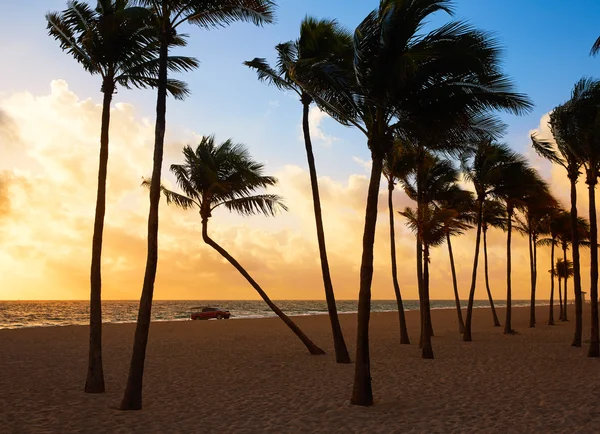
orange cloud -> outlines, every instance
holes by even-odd
[[[97,174],[98,149],[101,106],[89,99],[82,100],[70,90],[64,81],[53,81],[48,95],[36,96],[26,92],[12,94],[0,100],[0,150],[3,156],[0,166],[0,273],[3,277],[0,299],[87,299],[88,279]],[[308,173],[299,166],[291,165],[268,169],[281,180],[275,191],[284,196],[290,212],[272,219],[258,216],[245,219],[222,210],[215,213],[209,225],[211,236],[240,261],[274,299],[320,299],[323,294]],[[152,171],[153,124],[130,105],[117,102],[112,109],[111,136],[103,268],[103,291],[105,299],[134,299],[139,297],[146,258],[147,191],[140,187],[141,179]],[[257,299],[254,291],[234,269],[202,241],[198,213],[167,206],[164,200],[161,204],[159,265],[155,295],[157,299]],[[368,178],[361,173],[342,181],[323,176],[319,179],[328,251],[335,291],[339,299],[357,299],[363,225]],[[375,250],[373,298],[393,299],[390,273],[387,186],[382,182]],[[402,217],[396,213],[397,252],[400,282],[405,299],[417,299],[414,237],[406,228]],[[431,274],[431,295],[439,300],[453,298],[447,248],[443,246],[432,251]],[[505,298],[505,235],[492,231],[489,238],[491,282],[495,297]],[[466,236],[453,240],[461,295],[466,298],[470,278],[475,235],[472,231]],[[524,239],[515,235],[514,260],[514,299],[529,298],[528,256]],[[207,131],[180,133],[168,130],[163,177],[168,185],[175,183],[166,171],[171,163],[179,162],[182,144],[197,142],[198,134],[211,134]],[[552,169],[552,183],[562,198],[568,197],[568,186],[560,169]],[[396,211],[413,204],[398,188],[393,196]],[[476,298],[486,298],[481,261]],[[546,249],[540,249],[540,270],[549,268]],[[547,293],[548,276],[542,271],[539,284],[540,292]]]

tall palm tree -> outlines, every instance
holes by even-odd
[[[390,227],[391,270],[392,274],[392,281],[396,298],[399,317],[400,339],[400,344],[410,344],[400,287],[398,282],[397,269],[394,214],[393,203],[393,192],[397,183],[401,178],[406,176],[411,169],[410,164],[411,154],[408,147],[404,146],[400,141],[396,141],[393,149],[389,152],[384,161],[383,174],[388,184],[388,204]]]
[[[187,145],[183,150],[185,163],[181,165],[173,164],[170,170],[175,176],[178,185],[183,193],[174,192],[165,187],[161,187],[168,204],[173,204],[184,209],[198,208],[202,222],[202,234],[204,242],[215,249],[240,272],[259,294],[267,304],[299,338],[313,355],[326,354],[310,340],[292,320],[275,305],[264,291],[242,266],[224,249],[208,236],[208,222],[214,210],[220,206],[244,216],[259,214],[274,216],[278,210],[287,210],[280,197],[272,194],[256,194],[257,190],[276,185],[278,179],[263,175],[264,166],[253,160],[244,146],[228,140],[217,146],[213,136],[204,137],[195,150]],[[146,180],[143,185],[150,187],[152,180]]]
[[[557,235],[557,242],[563,253],[563,261],[567,261],[567,252],[572,242],[573,237],[571,232],[572,232],[570,221],[571,216],[567,212],[561,221],[561,225],[559,228]],[[590,227],[588,221],[581,217],[577,217],[577,237],[580,247],[589,247]],[[568,321],[567,302],[567,282],[565,279],[564,290],[564,298],[563,296],[564,307],[562,311],[562,316],[560,319],[563,321]],[[565,219],[569,219],[568,223]]]
[[[475,219],[474,207],[475,207],[473,195],[470,191],[464,190],[457,185],[453,183],[444,194],[441,200],[436,201],[436,205],[441,209],[456,211],[447,215],[448,219],[444,222],[444,226],[449,256],[452,277],[455,302],[458,317],[459,333],[464,333],[464,325],[458,288],[454,258],[451,241],[452,236],[463,235],[466,230],[470,228]]]
[[[148,220],[148,238],[147,259],[129,372],[127,384],[120,406],[121,410],[139,410],[142,406],[142,394],[144,366],[151,316],[152,303],[158,259],[158,214],[161,188],[160,181],[161,177],[166,123],[166,103],[168,76],[168,67],[169,47],[173,37],[183,24],[189,23],[205,29],[210,29],[226,25],[236,21],[245,21],[260,25],[273,22],[274,4],[271,0],[222,0],[218,2],[205,0],[135,0],[136,4],[146,7],[152,12],[154,27],[158,34],[159,54],[155,135],[152,177],[150,188],[150,204]]]
[[[537,248],[540,235],[544,235],[547,228],[547,223],[552,213],[557,205],[557,201],[549,194],[547,195],[535,195],[527,198],[523,204],[523,218],[515,216],[517,224],[514,228],[520,233],[528,237],[530,272],[530,282],[531,288],[530,307],[529,328],[535,327],[536,320],[535,315],[535,304],[537,281]]]
[[[472,341],[472,315],[477,277],[477,271],[482,229],[484,221],[483,214],[486,201],[489,197],[499,198],[503,191],[510,183],[519,179],[513,180],[509,177],[513,175],[517,176],[522,173],[526,164],[524,158],[510,149],[507,145],[496,143],[489,139],[476,142],[461,155],[461,167],[464,177],[474,185],[477,203],[477,232],[473,268],[465,328],[463,341]],[[509,215],[507,209],[507,232],[510,228]]]
[[[355,375],[351,404],[368,406],[373,404],[370,369],[369,330],[374,237],[377,220],[377,204],[384,158],[392,148],[395,136],[410,141],[414,132],[419,131],[420,140],[439,141],[452,129],[453,136],[466,135],[456,124],[469,124],[474,117],[488,110],[503,109],[519,114],[530,107],[529,99],[513,92],[512,84],[499,70],[499,52],[495,42],[485,33],[477,31],[460,22],[449,23],[426,34],[419,33],[428,17],[437,12],[451,12],[452,1],[448,0],[381,0],[379,7],[370,13],[357,27],[354,37],[354,64],[352,69],[338,68],[326,62],[318,66],[329,81],[329,90],[314,99],[319,106],[343,124],[355,126],[366,135],[372,162],[367,198],[360,277]]]
[[[404,211],[400,212],[407,220],[407,224],[412,231],[416,234],[420,229],[423,242],[423,293],[422,295],[425,312],[423,315],[422,332],[422,347],[430,349],[422,355],[425,358],[433,359],[434,355],[431,345],[431,318],[428,313],[430,309],[429,286],[429,275],[430,253],[431,248],[442,245],[446,239],[447,223],[458,215],[457,210],[438,208],[434,204],[429,204],[420,217],[417,211],[407,206]]]
[[[600,161],[600,80],[582,78],[574,87],[571,98],[567,106],[566,113],[570,118],[569,125],[563,125],[566,135],[573,140],[566,141],[571,150],[582,163],[585,173],[589,196],[590,246],[591,251],[590,280],[591,326],[590,346],[588,352],[588,357],[600,357],[600,328],[598,306],[598,258],[596,208],[595,197],[595,188],[598,181]]]
[[[486,288],[495,327],[500,327],[501,325],[496,312],[492,295],[489,282],[488,258],[487,243],[487,233],[490,227],[504,230],[505,231],[507,227],[506,216],[506,211],[501,202],[493,200],[489,200],[484,203],[482,217],[482,228],[484,252],[484,265]]]
[[[522,210],[525,208],[527,201],[536,196],[549,195],[548,185],[541,178],[536,170],[525,163],[519,166],[513,166],[510,171],[505,174],[506,178],[496,189],[496,195],[503,200],[507,211],[507,304],[504,334],[511,334],[516,333],[512,328],[512,313],[511,309],[512,295],[511,274],[512,260],[511,255],[512,225],[516,210]]]
[[[147,23],[151,15],[146,9],[132,6],[128,0],[98,0],[95,9],[80,1],[68,1],[65,11],[48,13],[46,17],[48,33],[59,42],[61,48],[72,56],[92,75],[99,75],[102,80],[103,105],[101,120],[100,146],[97,193],[93,235],[90,280],[90,335],[87,377],[84,390],[89,393],[101,393],[105,391],[102,357],[101,264],[103,234],[106,203],[106,186],[109,150],[110,106],[117,86],[145,88],[157,86],[156,70],[158,59],[158,47],[155,34]],[[174,70],[191,70],[198,64],[194,59],[183,57],[168,58],[168,67]],[[185,84],[177,80],[168,80],[167,90],[178,99],[183,99],[188,93]],[[185,42],[177,38],[171,43],[180,46]]]
[[[316,168],[310,134],[309,119],[309,112],[313,99],[307,90],[294,79],[294,69],[299,68],[309,70],[314,63],[326,61],[334,63],[351,61],[352,49],[352,36],[334,20],[320,20],[310,17],[306,17],[301,24],[299,40],[276,45],[276,50],[278,54],[277,66],[273,69],[264,58],[257,58],[243,63],[256,71],[260,80],[276,86],[280,90],[291,91],[297,94],[303,106],[303,132],[311,185],[317,235],[325,293],[331,325],[337,363],[351,363],[350,358],[339,321],[327,255]]]
[[[571,101],[556,107],[550,115],[550,127],[554,142],[540,138],[535,133],[531,136],[533,148],[539,155],[555,164],[562,166],[566,171],[570,184],[570,202],[571,230],[573,253],[573,262],[574,272],[573,279],[575,295],[576,317],[576,324],[572,346],[581,347],[582,343],[583,310],[581,294],[581,280],[578,230],[574,230],[578,225],[577,194],[576,186],[580,173],[582,162],[573,149],[577,144],[577,139],[572,127]]]
[[[461,234],[470,227],[468,221],[471,221],[469,204],[473,202],[471,193],[461,189],[457,185],[459,174],[450,161],[439,158],[429,152],[425,156],[423,168],[419,173],[415,170],[408,172],[402,179],[402,183],[407,196],[416,201],[418,194],[417,185],[421,184],[421,199],[427,206],[420,218],[418,212],[408,208],[402,213],[408,220],[408,224],[415,234],[423,238],[422,248],[423,252],[422,263],[417,262],[417,270],[424,270],[417,277],[422,280],[421,305],[421,344],[423,358],[433,358],[433,350],[431,344],[431,339],[433,332],[431,323],[428,279],[429,255],[430,247],[439,245],[450,236]],[[440,229],[442,233],[442,240],[438,240]],[[417,253],[418,262],[420,260],[418,252]]]
[[[558,238],[563,227],[570,227],[570,215],[563,209],[556,207],[551,212],[545,222],[546,228],[545,232],[547,237],[539,240],[537,244],[541,246],[545,246],[549,245],[551,248],[551,254],[550,258],[551,262],[551,268],[549,272],[551,276],[550,287],[550,293],[549,314],[548,325],[554,325],[554,280],[556,276],[555,261],[555,248],[558,243]],[[559,301],[560,305],[559,312],[559,320],[563,320],[563,312],[562,295],[559,286]]]

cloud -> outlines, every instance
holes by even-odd
[[[82,99],[73,93],[64,81],[53,81],[48,94],[40,96],[25,92],[11,94],[0,100],[3,119],[10,119],[11,133],[21,141],[18,147],[1,146],[0,177],[0,273],[2,280],[0,299],[87,299],[91,241],[96,191],[101,107],[92,99]],[[323,299],[323,293],[310,184],[308,173],[297,165],[291,164],[273,170],[281,182],[274,191],[284,196],[291,211],[275,218],[255,217],[245,219],[231,215],[225,210],[216,211],[208,226],[211,237],[236,258],[274,299]],[[106,299],[134,299],[139,297],[145,267],[148,194],[140,185],[141,177],[150,175],[152,166],[153,124],[129,104],[116,103],[111,110],[111,135],[106,218],[103,258],[103,294]],[[159,263],[155,295],[157,299],[257,299],[257,294],[230,264],[202,242],[198,213],[169,207],[163,200],[160,208]],[[357,299],[368,177],[363,173],[352,175],[341,181],[322,175],[319,182],[327,247],[336,296],[341,299]],[[390,273],[388,189],[382,181],[375,247],[373,298],[393,299]],[[402,218],[394,212],[400,285],[406,299],[416,299],[415,243]],[[502,298],[505,290],[505,235],[491,230],[489,241],[491,282],[495,297]],[[453,298],[446,246],[432,250],[431,295],[439,299]],[[471,232],[453,241],[461,294],[465,298],[470,277],[475,233]],[[514,298],[528,298],[528,259],[525,239],[514,236]],[[181,146],[197,142],[198,136],[191,129],[180,132],[168,130],[164,167],[181,160]],[[395,211],[414,205],[397,187],[392,197]],[[552,182],[565,192],[564,173],[552,170]],[[540,249],[540,268],[549,266],[549,252]],[[476,298],[486,297],[481,272]],[[540,273],[539,291],[547,287],[548,277]],[[173,180],[164,169],[164,182],[174,185]]]

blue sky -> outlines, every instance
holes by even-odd
[[[245,23],[213,31],[203,31],[189,27],[184,30],[191,35],[190,44],[184,52],[201,60],[201,69],[184,77],[194,94],[184,102],[170,101],[168,109],[169,128],[172,132],[192,130],[200,134],[216,134],[218,139],[230,137],[249,145],[257,158],[264,160],[274,169],[289,163],[304,166],[303,148],[299,139],[301,107],[295,98],[258,82],[252,72],[242,65],[242,61],[258,57],[273,59],[273,48],[276,43],[296,38],[301,19],[307,14],[319,17],[333,17],[352,30],[368,12],[377,5],[377,1],[307,0],[300,1],[280,0],[276,24],[259,29]],[[528,146],[528,131],[537,126],[542,115],[567,98],[574,82],[584,75],[600,75],[600,58],[589,58],[589,49],[600,33],[600,3],[596,0],[579,0],[575,2],[552,0],[457,0],[455,17],[468,21],[479,28],[493,32],[505,48],[505,70],[515,81],[520,91],[528,94],[536,104],[535,111],[524,117],[505,116],[510,131],[505,139],[516,149],[523,150]],[[46,35],[44,13],[50,10],[61,10],[66,2],[62,0],[1,0],[0,29],[0,58],[5,59],[0,84],[0,94],[26,90],[36,94],[46,94],[51,79],[64,79],[79,97],[101,102],[99,78],[88,75]],[[364,169],[353,161],[352,156],[368,159],[365,141],[358,132],[337,125],[330,119],[324,119],[321,126],[325,133],[338,139],[327,145],[323,142],[316,150],[320,174],[342,180],[352,173],[361,173]],[[130,91],[120,90],[114,100],[132,103],[141,117],[154,117],[154,93],[150,91]],[[433,19],[432,25],[446,21],[447,17],[440,15]]]

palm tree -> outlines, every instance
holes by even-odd
[[[600,330],[598,306],[598,261],[597,230],[595,195],[595,189],[598,179],[600,160],[600,135],[598,126],[600,122],[600,80],[582,78],[574,87],[571,99],[568,103],[566,111],[570,118],[570,124],[560,126],[564,128],[564,134],[571,138],[567,142],[571,150],[582,163],[585,172],[589,195],[590,246],[591,250],[590,281],[591,327],[590,346],[588,352],[588,357],[600,357]]]
[[[501,325],[496,312],[492,295],[490,288],[489,281],[487,242],[487,233],[490,227],[504,230],[505,231],[507,227],[506,216],[506,210],[500,201],[489,200],[484,203],[482,217],[482,227],[484,251],[484,264],[486,288],[495,327],[500,327]]]
[[[423,358],[434,359],[433,351],[431,345],[431,326],[429,288],[429,277],[430,249],[442,245],[446,239],[447,222],[455,218],[458,214],[456,210],[448,209],[442,209],[430,203],[420,217],[416,211],[407,206],[404,211],[400,212],[407,220],[407,225],[416,235],[418,230],[422,230],[421,237],[423,241],[423,287],[422,302],[425,311],[422,315],[423,319],[421,331],[422,337],[422,347],[429,349],[421,354]]]
[[[574,272],[573,265],[572,261],[559,258],[556,264],[556,274],[559,279],[559,286],[560,284],[560,279],[563,279],[566,286],[566,281],[573,276]],[[566,308],[566,300],[565,302],[565,310]]]
[[[400,343],[408,345],[410,341],[408,334],[404,309],[397,273],[396,249],[395,242],[395,231],[393,201],[393,193],[396,184],[402,177],[406,176],[410,169],[410,154],[400,141],[396,141],[395,146],[385,158],[383,169],[383,174],[388,183],[388,204],[390,227],[391,270],[392,274],[392,280],[398,308],[400,333]]]
[[[531,137],[533,148],[539,155],[555,164],[562,166],[566,170],[570,185],[570,198],[571,206],[570,210],[573,253],[573,262],[574,272],[573,279],[575,295],[576,317],[576,324],[572,346],[581,347],[582,343],[583,309],[581,294],[581,281],[578,231],[575,229],[578,223],[577,200],[577,193],[576,186],[580,173],[582,162],[573,149],[577,146],[577,139],[572,126],[571,101],[556,107],[550,115],[550,127],[554,142],[538,138],[534,133]]]
[[[46,14],[48,33],[60,43],[60,47],[71,55],[92,75],[99,75],[102,80],[103,106],[102,110],[97,194],[93,236],[90,281],[90,339],[87,377],[84,391],[90,393],[101,393],[105,391],[102,357],[101,263],[104,220],[106,204],[106,185],[109,149],[110,106],[118,85],[127,88],[157,87],[157,79],[155,74],[158,58],[158,47],[155,34],[148,25],[150,14],[145,8],[131,7],[129,0],[98,0],[96,9],[80,1],[69,1],[65,10],[60,13],[55,12]],[[168,58],[168,67],[174,70],[192,70],[198,63],[193,59],[184,57]],[[185,84],[177,80],[171,80],[167,82],[167,90],[178,99],[183,99],[188,93]],[[182,45],[183,41],[174,38],[173,44]]]
[[[548,325],[554,325],[554,278],[557,276],[554,262],[555,254],[555,248],[558,243],[558,238],[562,228],[570,226],[570,215],[565,211],[557,207],[552,210],[545,222],[546,228],[545,232],[549,237],[541,239],[538,241],[537,245],[545,246],[549,245],[551,248],[551,268],[549,272],[551,276],[550,289],[550,295],[549,314]],[[559,320],[563,320],[563,311],[562,296],[559,284],[559,301],[560,305],[559,314]]]
[[[308,92],[294,78],[294,69],[299,68],[310,69],[312,64],[323,61],[338,62],[349,62],[352,54],[352,40],[350,34],[334,20],[317,20],[311,17],[307,17],[301,22],[300,37],[297,41],[280,44],[276,46],[278,57],[276,69],[272,68],[264,58],[256,58],[244,64],[257,71],[259,80],[272,84],[281,90],[296,92],[303,106],[303,131],[311,184],[317,235],[325,293],[331,325],[337,363],[351,363],[350,358],[339,321],[327,255],[316,168],[309,128],[309,112],[313,99]]]
[[[525,208],[527,201],[536,196],[549,195],[548,187],[536,171],[525,163],[521,165],[513,167],[510,171],[505,174],[506,178],[496,189],[495,194],[504,201],[507,212],[507,300],[506,317],[504,334],[514,334],[515,332],[512,328],[511,302],[512,298],[511,275],[511,255],[512,223],[514,216],[516,210],[522,210]]]
[[[451,240],[452,236],[462,235],[466,230],[471,228],[471,223],[475,221],[474,212],[474,201],[472,193],[459,187],[457,184],[451,184],[441,195],[441,199],[435,201],[435,205],[440,209],[454,210],[454,212],[447,215],[449,219],[444,222],[444,226],[449,256],[452,277],[455,302],[457,313],[459,333],[464,333],[464,325],[458,288],[454,258]]]
[[[570,223],[570,214],[566,212],[565,217],[561,222],[557,235],[557,241],[563,252],[563,261],[567,261],[567,251],[572,241],[572,229]],[[590,225],[584,218],[578,217],[577,220],[577,237],[580,247],[589,247]],[[563,321],[568,321],[567,302],[567,282],[565,279],[564,290],[564,298],[563,296],[564,307],[562,311],[562,316],[560,319]],[[564,220],[568,218],[568,222]]]
[[[150,206],[148,220],[148,244],[147,259],[133,348],[127,384],[120,406],[121,410],[137,410],[142,408],[142,391],[144,366],[151,316],[152,303],[158,259],[158,214],[161,188],[160,181],[161,177],[166,121],[166,98],[167,94],[169,45],[180,26],[186,23],[194,24],[205,29],[209,29],[226,25],[236,21],[247,21],[258,25],[273,22],[274,4],[271,0],[222,0],[218,2],[202,0],[134,0],[137,4],[149,8],[153,15],[154,27],[158,34],[159,48],[159,64],[157,70],[158,82],[157,91],[156,120],[152,178],[150,189]]]
[[[557,201],[549,194],[547,195],[535,195],[527,198],[523,205],[523,218],[515,216],[517,224],[515,228],[518,232],[528,237],[530,272],[531,295],[530,302],[530,307],[529,328],[535,327],[536,320],[535,315],[535,304],[537,281],[537,247],[540,235],[544,235],[547,227],[547,223],[552,213],[557,205]]]
[[[260,214],[273,217],[278,210],[287,210],[280,197],[272,194],[255,194],[256,190],[276,185],[278,179],[263,175],[264,166],[254,161],[244,146],[228,140],[219,145],[215,145],[214,136],[204,137],[195,150],[188,146],[183,149],[185,161],[184,165],[171,165],[171,172],[175,175],[177,182],[183,193],[174,192],[163,186],[161,189],[168,203],[186,209],[198,207],[202,221],[202,234],[204,242],[215,249],[237,269],[255,289],[267,304],[299,338],[313,355],[326,354],[310,340],[293,321],[278,308],[259,285],[239,263],[224,249],[208,236],[208,221],[216,208],[222,207],[245,216]],[[144,180],[144,185],[149,188],[152,180]]]
[[[474,185],[477,203],[477,232],[473,268],[465,328],[463,341],[472,341],[471,327],[472,315],[477,277],[477,271],[481,237],[484,219],[483,214],[486,201],[489,196],[499,198],[502,192],[512,181],[510,175],[520,175],[526,165],[524,158],[512,151],[507,145],[496,143],[489,139],[476,142],[461,155],[461,167],[464,177]],[[510,228],[509,215],[507,209],[507,232]]]
[[[423,358],[433,358],[433,351],[431,345],[431,337],[433,333],[430,312],[428,267],[430,247],[439,245],[452,236],[461,234],[470,227],[469,223],[472,219],[471,212],[473,199],[471,193],[461,189],[457,185],[459,174],[450,161],[441,159],[429,153],[425,155],[423,168],[419,173],[417,170],[407,171],[401,181],[405,191],[409,198],[416,200],[418,196],[417,185],[422,185],[421,200],[427,205],[420,220],[418,211],[408,208],[402,213],[408,220],[408,224],[418,237],[420,232],[423,239],[423,256],[422,263],[417,262],[417,270],[424,270],[417,276],[423,283],[421,295],[421,344]],[[442,231],[442,239],[438,240],[440,227]],[[417,251],[418,262],[420,255]],[[423,227],[420,227],[422,221]]]
[[[490,110],[501,109],[519,113],[531,107],[527,97],[513,93],[512,83],[499,71],[499,52],[495,43],[488,34],[476,31],[463,23],[449,23],[426,34],[419,33],[428,17],[437,12],[451,12],[451,0],[381,0],[378,8],[370,13],[357,27],[354,37],[354,66],[350,69],[339,68],[326,61],[318,66],[320,73],[326,77],[329,83],[328,91],[314,97],[320,108],[345,125],[353,125],[365,134],[371,154],[372,164],[367,197],[360,278],[355,376],[351,404],[368,406],[373,404],[370,369],[369,329],[374,237],[377,219],[377,203],[384,158],[392,148],[396,136],[409,143],[417,130],[421,140],[429,139],[430,143],[443,142],[443,138],[470,135],[470,131],[457,128],[457,124],[467,125],[477,116]],[[309,83],[300,75],[300,82]]]

